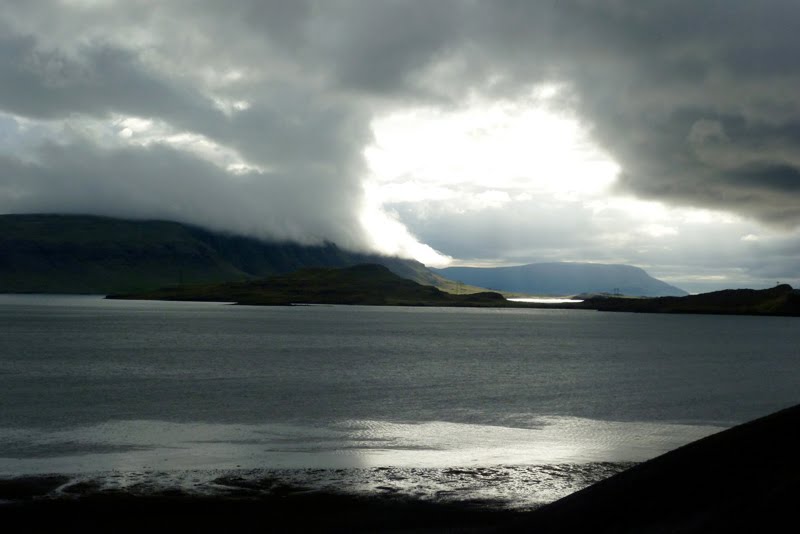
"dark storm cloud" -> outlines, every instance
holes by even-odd
[[[177,132],[192,132],[234,151],[267,171],[246,176],[259,187],[244,187],[232,177],[189,154],[174,154],[165,149],[114,148],[113,157],[87,137],[68,139],[71,149],[103,168],[100,173],[48,152],[9,155],[0,177],[0,191],[24,189],[20,176],[31,182],[26,203],[58,206],[56,191],[63,197],[62,209],[92,208],[90,194],[81,199],[68,187],[72,182],[101,197],[109,179],[118,189],[127,181],[139,183],[140,195],[131,194],[149,215],[172,216],[165,204],[179,205],[184,188],[193,188],[193,222],[226,220],[216,209],[217,197],[233,209],[238,199],[247,204],[255,193],[266,195],[262,202],[285,220],[244,208],[238,216],[253,215],[252,227],[278,226],[263,233],[319,233],[316,219],[331,216],[331,238],[360,242],[363,237],[355,214],[363,204],[361,151],[370,140],[369,120],[376,114],[405,106],[457,104],[473,91],[487,98],[526,95],[539,82],[559,82],[564,88],[564,104],[575,108],[597,142],[622,166],[620,189],[671,203],[724,209],[786,227],[800,224],[800,92],[800,33],[796,29],[800,6],[796,1],[586,1],[532,2],[524,0],[472,1],[247,1],[235,3],[179,1],[154,5],[149,2],[86,3],[24,2],[7,4],[0,16],[0,110],[19,117],[42,120],[108,119],[118,114],[157,119]],[[125,157],[126,179],[115,183],[109,162]],[[497,231],[511,233],[516,218],[500,213]],[[165,186],[132,170],[159,174],[155,160],[170,162],[159,176]],[[223,111],[219,99],[247,102],[242,111]],[[23,205],[2,192],[0,209],[7,211]],[[443,235],[434,242],[446,251],[454,242]],[[148,199],[148,187],[163,198]],[[277,207],[277,192],[287,197]]]
[[[607,51],[608,59],[595,53],[577,54],[571,79],[579,95],[581,111],[593,124],[595,138],[610,151],[623,168],[623,187],[642,196],[691,205],[725,209],[771,222],[794,225],[800,222],[800,212],[791,207],[800,201],[800,192],[791,185],[798,166],[800,99],[795,91],[800,67],[794,59],[800,51],[800,39],[791,22],[800,14],[800,4],[784,2],[727,2],[712,5],[698,2],[689,4],[673,3],[642,7],[638,13],[623,17],[623,24],[617,24],[610,10],[596,9],[594,22],[596,46]],[[718,124],[717,132],[707,128]],[[627,35],[625,40],[611,34]]]
[[[77,59],[58,50],[42,50],[37,48],[37,40],[32,36],[0,34],[0,77],[4,80],[0,87],[0,103],[5,111],[23,116],[45,119],[61,118],[77,113],[101,116],[114,112],[161,118],[191,129],[198,120],[207,122],[219,120],[224,116],[213,107],[213,102],[186,85],[177,85],[146,70],[135,53],[104,43],[93,43],[82,46]]]
[[[332,75],[340,84],[370,93],[399,95],[416,92],[416,78],[452,50],[451,46],[460,46],[463,40],[463,4],[445,1],[425,3],[422,7],[418,2],[395,1],[345,2],[331,9],[330,23],[317,36],[325,56],[336,65]],[[323,7],[323,13],[332,6]]]
[[[348,104],[325,105],[303,88],[272,83],[265,91],[268,98],[258,101],[245,112],[229,117],[216,107],[213,101],[185,82],[169,80],[161,73],[149,71],[134,53],[101,42],[82,46],[77,60],[56,51],[39,51],[33,38],[16,36],[0,40],[0,77],[8,81],[0,86],[0,101],[6,111],[26,117],[56,119],[79,113],[103,117],[113,112],[163,120],[178,128],[199,133],[241,149],[254,161],[273,162],[277,159],[310,160],[318,158],[331,162],[341,155],[349,156],[353,143],[363,142],[364,134],[357,131],[359,115]]]
[[[0,185],[4,206],[12,213],[87,213],[135,218],[159,218],[203,225],[213,229],[267,238],[277,238],[317,244],[334,237],[345,246],[358,248],[360,243],[352,240],[353,214],[347,204],[334,202],[323,205],[317,194],[335,200],[334,192],[321,189],[309,190],[305,176],[252,173],[231,177],[214,165],[175,149],[159,145],[110,149],[91,148],[80,144],[63,146],[47,143],[37,150],[34,162],[22,162],[13,157],[0,156],[3,180]],[[327,181],[335,184],[337,176],[327,176]],[[312,181],[321,180],[318,175]]]
[[[364,114],[347,104],[333,105],[321,105],[312,95],[297,91],[266,103],[258,102],[245,113],[237,114],[222,125],[212,126],[209,131],[213,137],[224,141],[238,149],[252,161],[267,164],[290,164],[294,165],[315,164],[330,166],[357,165],[358,153],[355,147],[364,145],[368,138]],[[339,179],[344,182],[354,178],[343,174]],[[352,170],[341,166],[340,171]]]
[[[598,143],[605,147],[623,168],[623,188],[646,197],[684,204],[725,209],[771,222],[794,225],[800,222],[798,214],[780,204],[800,201],[800,196],[775,183],[774,168],[798,169],[800,98],[796,90],[800,68],[800,39],[794,25],[800,14],[800,3],[779,1],[681,2],[541,2],[503,1],[487,3],[456,2],[442,24],[437,12],[430,18],[397,18],[399,27],[415,39],[394,43],[383,64],[363,51],[380,50],[381,42],[392,42],[391,34],[362,32],[338,59],[341,71],[355,73],[345,58],[356,58],[358,66],[372,78],[354,74],[346,79],[367,88],[388,93],[413,81],[420,87],[407,87],[409,98],[437,90],[436,98],[457,100],[472,89],[503,96],[526,91],[534,83],[546,81],[566,83],[570,104],[576,107]],[[453,63],[449,78],[437,80],[434,62]],[[702,126],[719,124],[717,137],[702,134]],[[441,29],[434,38],[424,38],[427,24]],[[744,174],[751,178],[743,185],[735,178]],[[433,80],[441,82],[434,88],[424,86]],[[414,77],[422,71],[430,78]]]
[[[494,2],[425,3],[368,3],[371,7],[353,12],[354,29],[325,57],[330,57],[342,82],[376,93],[397,97],[398,90],[405,90],[409,100],[427,94],[435,101],[456,100],[472,89],[504,96],[527,90],[533,82],[552,81],[565,83],[570,93],[570,104],[575,105],[598,143],[605,147],[622,167],[624,190],[668,202],[721,209],[791,227],[800,222],[800,213],[791,205],[800,203],[800,191],[794,190],[794,177],[800,167],[800,94],[796,89],[800,80],[800,36],[795,24],[800,18],[800,4],[792,1],[662,2],[531,2],[510,0]],[[437,80],[436,64],[450,65],[449,76]]]
[[[68,127],[40,140],[31,140],[27,152],[10,152],[0,172],[0,209],[4,212],[37,211],[78,212],[125,216],[171,218],[224,230],[305,242],[334,240],[344,246],[363,247],[365,241],[358,214],[362,196],[360,150],[369,135],[367,116],[351,103],[332,97],[303,78],[279,77],[264,79],[261,70],[269,71],[269,48],[233,45],[242,40],[260,42],[262,35],[248,35],[246,29],[255,24],[261,32],[285,26],[285,19],[273,20],[276,9],[255,9],[253,16],[270,15],[269,23],[240,19],[225,28],[227,35],[203,31],[208,21],[203,13],[187,14],[172,34],[158,34],[159,53],[113,41],[118,28],[109,14],[108,36],[59,41],[51,36],[21,29],[0,31],[0,109],[15,116],[34,120],[67,121]],[[132,146],[127,148],[70,131],[87,120],[104,121],[127,115],[165,123],[168,135],[190,132],[238,153],[249,163],[265,167],[266,171],[233,176],[193,154],[168,146],[158,138],[147,148]],[[205,68],[224,74],[227,67],[256,73],[251,79],[219,92],[245,102],[246,109],[225,113],[215,100],[214,87],[201,77]],[[76,12],[64,10],[60,33],[81,36],[70,28],[86,30]],[[216,40],[232,42],[232,57],[218,56],[207,45],[219,46]],[[176,57],[175,40],[201,41],[184,56]],[[51,20],[37,12],[30,23],[34,30],[39,22]],[[280,11],[295,18],[304,14],[288,8]],[[177,23],[175,15],[167,13],[165,25]],[[187,62],[186,72],[172,71]],[[4,140],[6,148],[15,148],[11,140]],[[186,23],[193,16],[199,27]]]

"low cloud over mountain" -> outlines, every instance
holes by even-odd
[[[797,2],[608,2],[331,1],[153,2],[128,1],[44,0],[5,4],[0,21],[0,213],[61,212],[172,219],[248,235],[310,243],[334,241],[345,247],[414,256],[428,262],[506,263],[551,260],[625,262],[656,268],[655,274],[682,284],[765,284],[774,277],[797,281],[800,213],[800,97],[796,91],[800,42],[795,26],[800,10]],[[474,228],[493,228],[493,239],[470,242]]]

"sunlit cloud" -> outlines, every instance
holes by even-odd
[[[426,108],[396,111],[375,119],[372,124],[375,142],[364,150],[372,181],[387,184],[410,180],[429,184],[480,187],[489,190],[520,194],[529,193],[548,193],[572,199],[605,191],[614,181],[619,170],[618,166],[593,144],[577,119],[564,113],[550,109],[546,99],[531,98],[520,101],[490,101],[474,98],[457,110],[447,110]]]
[[[413,258],[428,266],[435,267],[445,267],[451,263],[452,258],[423,243],[409,231],[407,227],[398,219],[397,215],[390,212],[377,202],[371,201],[369,193],[367,195],[364,209],[361,214],[361,221],[369,237],[373,249],[384,254]]]
[[[86,124],[96,123],[102,125],[107,124],[109,128],[117,129],[117,135],[122,141],[124,145],[145,147],[155,144],[160,144],[192,154],[229,172],[233,175],[240,175],[250,172],[266,172],[266,168],[247,161],[235,150],[211,139],[207,136],[193,132],[178,130],[166,122],[147,118],[132,116],[114,116],[108,122],[102,121],[94,121],[85,118],[80,121]],[[103,139],[94,139],[94,142],[103,143]],[[101,129],[95,125],[96,132]]]

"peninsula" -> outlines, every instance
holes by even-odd
[[[681,297],[637,298],[605,297],[591,297],[576,305],[581,308],[608,311],[648,313],[678,313],[699,314],[800,316],[800,291],[793,289],[789,284],[782,284],[764,290],[744,289],[731,289]]]
[[[110,295],[106,298],[122,299],[230,302],[249,305],[336,304],[400,306],[506,307],[525,307],[525,304],[508,301],[500,293],[484,292],[461,295],[448,293],[432,286],[423,285],[396,275],[383,265],[373,264],[362,264],[339,269],[325,268],[305,268],[289,274],[260,280],[203,285],[175,286],[149,292]]]
[[[478,307],[566,309],[647,313],[681,313],[700,314],[800,316],[800,292],[785,284],[762,290],[745,289],[727,290],[681,297],[633,298],[614,296],[591,296],[582,301],[557,303],[521,302],[508,300],[500,293],[488,291],[466,294],[454,294],[398,276],[385,266],[376,264],[362,264],[343,268],[306,268],[287,274],[264,279],[201,285],[183,285],[136,293],[111,294],[106,298],[117,299],[226,302],[249,305],[339,304],[353,305]]]

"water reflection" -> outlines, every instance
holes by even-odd
[[[395,422],[364,420],[350,420],[312,426],[286,424],[242,425],[148,421],[116,421],[90,426],[51,431],[18,429],[5,432],[0,442],[0,474],[121,470],[175,469],[284,468],[300,469],[315,468],[404,467],[438,468],[475,466],[642,461],[717,431],[720,427],[654,423],[598,421],[580,418],[531,416],[527,429],[445,422]]]

